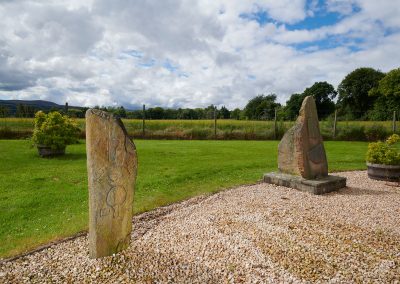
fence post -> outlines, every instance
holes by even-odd
[[[392,130],[394,134],[396,131],[396,111],[393,111],[393,115]]]
[[[217,137],[217,117],[216,115],[217,109],[215,106],[214,111],[214,136],[216,140]]]
[[[145,104],[143,104],[143,108],[142,123],[142,133],[144,139],[145,136]]]
[[[335,110],[334,117],[333,132],[333,138],[337,137],[336,136],[337,119],[337,110]]]
[[[277,110],[275,107],[274,114],[274,138],[276,141],[277,137]]]

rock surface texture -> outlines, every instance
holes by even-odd
[[[86,139],[87,161],[89,193],[89,254],[91,258],[96,258],[111,255],[128,247],[130,240],[132,225],[132,211],[134,191],[134,187],[137,170],[137,158],[135,146],[128,136],[121,120],[113,115],[106,112],[94,109],[89,109],[86,113]]]
[[[293,127],[286,132],[278,146],[278,167],[281,172],[294,175],[298,175],[306,179],[312,179],[324,177],[328,176],[328,166],[322,138],[320,132],[317,111],[315,102],[312,96],[307,96],[303,101],[298,119]]]

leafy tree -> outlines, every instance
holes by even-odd
[[[214,117],[214,112],[217,110],[216,105],[215,107],[212,103],[211,105],[206,108],[205,107],[205,111],[206,117],[205,118],[209,119],[213,119]]]
[[[379,93],[387,97],[391,96],[395,96],[400,97],[400,68],[399,68],[392,70],[383,77],[379,82],[378,87],[377,89]]]
[[[298,94],[296,93],[291,95],[290,99],[286,102],[286,106],[284,108],[284,113],[285,119],[290,120],[295,120],[299,114],[299,113],[303,99],[304,99],[303,94]]]
[[[249,101],[246,106],[244,110],[245,116],[249,119],[257,120],[260,119],[271,119],[274,117],[275,109],[280,106],[280,104],[275,102],[276,100],[276,96],[275,94],[272,94],[268,95],[259,95]]]
[[[121,107],[116,108],[114,112],[114,114],[115,114],[121,117],[122,118],[126,118],[127,115],[126,112],[125,108],[123,106],[119,106]]]
[[[240,119],[241,111],[239,108],[235,108],[232,112],[231,110],[230,117],[232,119],[240,120],[238,119]]]
[[[219,112],[219,117],[225,119],[229,119],[230,117],[230,111],[224,106],[222,106]]]
[[[384,120],[391,119],[394,111],[400,111],[400,68],[392,70],[388,73],[379,81],[378,86],[370,90],[369,95],[376,98],[373,108],[370,114],[370,118],[376,120]]]
[[[146,112],[146,117],[147,117],[151,119],[163,119],[164,117],[164,109],[161,107],[156,107],[152,108],[149,108]]]
[[[10,114],[10,110],[9,108],[4,106],[0,106],[0,117],[4,118],[8,116]]]
[[[325,81],[326,82],[316,82],[310,87],[305,90],[302,95],[303,99],[308,96],[313,96],[315,100],[319,119],[323,119],[333,113],[335,109],[335,105],[333,101],[337,94],[333,86]]]
[[[34,117],[35,113],[35,108],[32,106],[31,106],[24,104],[18,104],[16,110],[16,116],[19,117]]]
[[[372,107],[376,98],[373,96],[369,96],[368,94],[371,89],[378,86],[378,82],[384,77],[384,73],[378,70],[371,68],[364,68],[366,67],[356,69],[347,75],[338,86],[338,91],[339,95],[338,102],[339,107],[343,110],[350,113],[355,119],[366,117],[367,113]]]

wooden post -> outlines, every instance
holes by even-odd
[[[394,134],[396,131],[396,111],[393,111],[393,115],[392,130]]]
[[[337,119],[337,110],[335,110],[334,117],[333,132],[333,138],[337,137],[336,136]]]
[[[277,139],[277,110],[275,107],[274,122],[274,139]]]
[[[143,108],[142,123],[142,133],[144,139],[145,136],[145,104],[143,104]]]
[[[214,136],[216,140],[217,137],[217,118],[216,111],[217,113],[217,109],[215,106],[214,113]]]

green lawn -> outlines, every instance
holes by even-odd
[[[55,239],[62,238],[87,229],[88,217],[88,199],[85,149],[85,144],[67,146],[67,153],[64,157],[49,159],[39,158],[35,149],[30,147],[30,142],[22,140],[0,140],[0,257],[11,256]],[[277,141],[187,141],[161,140],[136,140],[139,160],[139,167],[133,212],[138,213],[204,193],[215,192],[224,188],[259,181],[263,173],[276,169]],[[332,171],[366,168],[364,160],[367,144],[363,142],[325,142],[331,172]]]

